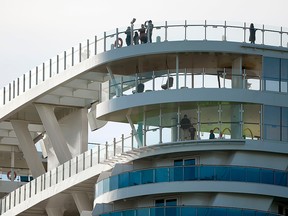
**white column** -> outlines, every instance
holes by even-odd
[[[80,214],[84,211],[92,211],[93,204],[92,203],[89,199],[88,195],[86,194],[88,193],[82,192],[73,192],[72,195],[75,203]]]
[[[54,107],[49,105],[35,104],[35,105],[44,127],[49,137],[54,150],[60,164],[62,164],[71,159],[72,159],[72,156],[65,139],[62,133],[61,128],[54,113]]]
[[[45,170],[41,161],[38,155],[37,150],[34,143],[30,133],[28,129],[28,122],[24,121],[16,120],[10,120],[16,135],[19,142],[20,147],[24,155],[29,168],[30,169],[33,176],[35,178],[45,173]]]

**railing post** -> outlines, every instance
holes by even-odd
[[[105,147],[105,159],[108,159],[108,142],[106,142]]]
[[[57,55],[56,68],[56,72],[58,75],[59,71],[59,55]]]
[[[56,170],[56,177],[55,175],[56,180],[56,184],[58,184],[58,169],[59,167],[57,165]]]
[[[69,160],[69,177],[71,177],[71,160]]]
[[[15,80],[13,80],[13,100],[15,97],[15,91],[16,93],[15,86]]]
[[[71,66],[74,66],[74,47],[72,47],[71,54]]]
[[[98,153],[97,151],[98,155],[98,165],[100,162],[100,145],[98,145]]]
[[[6,87],[3,87],[3,105],[5,105],[6,91]]]
[[[184,28],[185,32],[184,35],[185,33],[184,39],[186,42],[187,38],[187,20],[185,20]]]
[[[36,75],[35,82],[37,86],[38,84],[38,65],[36,68]]]
[[[11,83],[9,83],[9,101],[11,101]]]
[[[131,130],[131,149],[134,149],[134,137],[133,130]]]
[[[227,25],[225,20],[224,25],[224,41],[227,41]]]
[[[121,137],[121,145],[122,143],[121,148],[121,153],[125,152],[124,151],[124,134],[122,134]]]
[[[87,39],[87,60],[90,56],[89,55],[89,39]]]
[[[86,152],[82,153],[83,157],[82,170],[85,170],[85,153]]]
[[[113,141],[113,154],[115,157],[116,153],[116,138],[114,138]]]
[[[45,81],[45,63],[43,63],[42,66],[42,81]]]
[[[165,21],[165,41],[167,41],[167,32],[168,26],[167,25],[167,21]]]
[[[95,36],[95,44],[94,51],[94,55],[97,55],[97,36]]]
[[[116,39],[115,43],[116,47],[113,48],[118,48],[119,46],[119,32],[117,27],[116,29]]]
[[[244,22],[244,30],[243,28],[244,32],[244,40],[243,40],[245,44],[246,42],[246,22]]]
[[[162,110],[160,106],[159,120],[159,142],[161,145],[162,141]]]
[[[283,47],[283,30],[281,26],[280,35],[280,46]]]
[[[78,156],[76,156],[76,174],[78,174]]]
[[[64,70],[66,70],[66,51],[64,51]]]
[[[52,75],[52,59],[50,59],[49,62],[49,76],[51,79]]]
[[[26,83],[25,85],[26,81],[26,75],[24,73],[23,78],[23,94],[25,91]]]
[[[82,53],[81,48],[81,43],[79,43],[79,64],[81,61],[81,51]]]
[[[93,151],[94,150],[90,149],[90,167],[92,167],[93,163]]]
[[[29,89],[31,89],[31,69],[29,72]]]
[[[20,92],[20,78],[17,78],[17,96],[19,96]]]
[[[202,71],[202,88],[204,88],[205,83],[204,78],[205,80],[205,68],[203,68]]]
[[[104,53],[106,50],[106,32],[104,32],[104,41],[103,39],[104,43]],[[118,48],[118,43],[117,45]],[[118,42],[118,40],[116,41]]]
[[[204,30],[205,28],[204,33],[204,40],[207,40],[207,21],[205,19]]]
[[[243,79],[242,88],[245,89],[247,88],[246,81],[246,69],[243,69]]]
[[[265,29],[263,24],[262,31],[262,45],[264,45],[264,37]]]

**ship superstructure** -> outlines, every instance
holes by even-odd
[[[213,215],[288,215],[288,209],[288,47],[288,31],[283,28],[267,28],[263,25],[256,25],[256,44],[249,42],[249,24],[242,24],[186,21],[180,24],[166,22],[154,25],[152,38],[143,43],[126,46],[125,29],[117,29],[111,33],[104,32],[104,37],[96,37],[78,45],[56,56],[6,86],[1,93],[1,155],[3,159],[2,172],[9,179],[1,181],[1,215],[77,215],[110,216]],[[94,148],[88,148],[88,128],[97,131],[107,126],[107,122],[116,122],[131,128],[131,134],[119,134],[120,128],[114,127],[109,135],[115,140],[94,144]],[[131,23],[132,36],[139,30]],[[188,120],[185,127],[182,120],[185,116]],[[37,151],[41,147],[41,158]]]

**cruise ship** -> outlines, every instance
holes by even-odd
[[[274,27],[256,23],[253,30],[250,23],[239,23],[224,21],[192,21],[148,23],[145,33],[139,34],[141,38],[133,38],[141,25],[134,18],[128,28],[118,28],[86,40],[48,60],[5,86],[0,92],[0,216],[7,216],[166,216],[212,216],[245,215],[263,216],[288,215],[288,28]],[[108,141],[93,143],[88,142],[91,135]],[[109,134],[100,132],[110,127]]]

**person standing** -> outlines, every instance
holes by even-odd
[[[189,134],[189,129],[191,125],[190,119],[188,118],[186,114],[185,114],[183,118],[181,119],[180,124],[180,128],[181,128],[183,132],[182,136],[182,140],[186,140],[189,136],[188,132]]]
[[[195,140],[196,129],[195,128],[192,123],[191,126],[189,129],[191,140]]]
[[[128,26],[125,32],[126,36],[126,42],[127,46],[130,46],[131,44],[131,30],[130,26]]]
[[[152,43],[152,35],[154,24],[153,26],[152,20],[148,20],[150,21],[146,21],[144,24],[147,30],[147,34],[148,42],[151,43]]]
[[[256,36],[256,29],[254,28],[254,24],[252,23],[251,22],[249,30],[250,32],[249,41],[253,44],[255,44]]]
[[[215,139],[215,135],[213,130],[210,130],[209,140],[210,139]]]
[[[138,45],[139,43],[139,37],[138,32],[135,32],[133,39],[134,45]]]
[[[141,44],[147,43],[147,36],[145,31],[146,31],[144,24],[141,24],[141,28],[139,30]]]

